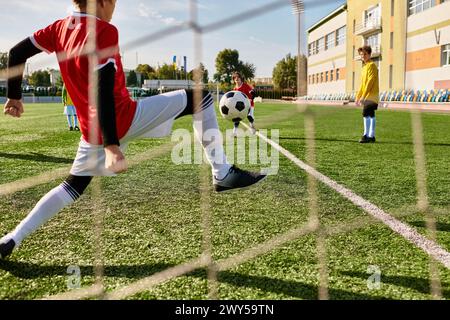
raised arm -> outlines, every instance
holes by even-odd
[[[26,61],[31,57],[41,52],[43,52],[35,46],[29,38],[27,38],[16,45],[9,51],[8,68],[7,93],[7,101],[4,107],[4,114],[13,116],[14,117],[20,117],[24,111],[22,101],[22,92],[21,88],[24,70]]]

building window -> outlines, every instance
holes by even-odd
[[[316,49],[317,53],[321,52],[325,50],[325,38],[323,37],[317,40],[317,47]]]
[[[330,81],[333,81],[334,75],[334,70],[331,70],[330,73]]]
[[[339,80],[340,76],[340,69],[338,69],[340,68],[336,69],[335,73],[336,71],[336,81]]]
[[[393,65],[390,65],[389,68],[389,89],[392,89],[393,85]]]
[[[424,11],[436,5],[436,1],[434,0],[408,0],[408,11],[409,15],[416,14],[420,12]]]
[[[391,16],[394,16],[395,10],[395,0],[391,0]]]
[[[336,35],[336,46],[338,46],[344,44],[346,39],[346,27],[344,26],[338,29],[337,28]]]
[[[323,72],[321,72],[320,75],[320,83],[323,83]]]
[[[365,21],[364,25],[366,26],[371,25],[375,25],[378,23],[380,16],[380,8],[377,4],[377,6],[371,8],[365,11],[365,16],[364,14]]]
[[[326,35],[326,50],[330,49],[334,47],[335,47],[335,41],[336,39],[335,32],[332,32]]]
[[[379,34],[375,34],[365,38],[365,39],[364,43],[372,48],[372,55],[374,55],[379,52]]]
[[[356,25],[356,21],[354,18],[353,23],[353,33],[355,33]]]
[[[390,32],[390,49],[393,49],[394,41],[394,33],[392,32]]]
[[[329,73],[330,72],[326,71],[325,76],[325,82],[328,82],[329,78]]]
[[[447,44],[442,46],[442,66],[450,66],[450,44]]]

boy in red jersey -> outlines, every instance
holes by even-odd
[[[254,124],[254,102],[255,92],[253,88],[247,83],[245,81],[244,77],[237,71],[233,73],[232,77],[234,82],[235,82],[235,87],[232,89],[235,91],[239,91],[243,93],[247,96],[250,101],[251,106],[247,117],[249,121],[251,129],[252,134],[256,134],[256,130]],[[237,133],[237,129],[239,126],[239,121],[234,123],[234,126],[233,133],[236,137]]]
[[[7,86],[8,90],[4,113],[14,117],[20,117],[24,111],[22,100],[21,86],[23,69],[27,59],[43,51],[50,53],[56,52],[63,80],[76,107],[82,134],[77,153],[68,178],[63,183],[46,194],[36,205],[24,220],[10,233],[0,239],[0,259],[7,256],[28,236],[65,207],[71,204],[80,197],[94,176],[110,176],[127,170],[127,163],[123,153],[131,140],[140,137],[160,137],[170,134],[174,120],[179,117],[191,114],[194,120],[194,132],[204,148],[206,156],[212,168],[214,189],[218,192],[249,186],[261,181],[266,175],[244,171],[228,163],[223,150],[222,141],[214,109],[212,96],[207,92],[203,92],[200,103],[194,104],[194,95],[192,91],[180,90],[147,98],[136,102],[131,99],[125,85],[125,78],[119,52],[118,30],[110,22],[114,12],[116,0],[96,0],[96,15],[87,15],[87,0],[73,0],[80,10],[38,31],[12,48],[9,53],[8,69],[10,73],[16,70],[22,71],[9,76]],[[95,24],[95,52],[92,52],[89,40],[93,33],[88,28]],[[93,87],[98,90],[96,102],[88,95]],[[97,83],[92,83],[89,79],[97,79]]]

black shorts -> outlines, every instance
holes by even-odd
[[[375,110],[379,109],[378,108],[378,103],[371,101],[368,100],[363,102],[363,117],[375,117]]]

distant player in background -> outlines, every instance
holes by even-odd
[[[372,50],[370,46],[364,46],[358,49],[363,64],[361,84],[356,97],[356,105],[358,106],[363,105],[364,133],[359,143],[373,143],[376,141],[375,136],[375,130],[376,124],[375,111],[378,109],[379,95],[378,68],[371,59]]]
[[[70,131],[79,131],[78,123],[77,119],[76,110],[73,102],[70,96],[67,91],[67,90],[64,84],[63,86],[62,95],[62,99],[64,106],[64,113],[67,117],[68,126]],[[73,121],[72,123],[72,119],[73,117]]]
[[[232,76],[235,86],[233,89],[235,91],[239,91],[243,93],[247,96],[250,101],[251,106],[250,107],[249,112],[247,117],[250,124],[252,134],[256,134],[256,129],[254,125],[254,102],[255,92],[253,88],[249,84],[245,82],[245,78],[238,72],[234,72]],[[240,121],[234,122],[234,127],[233,132],[234,136],[237,136],[237,130],[239,126]]]

